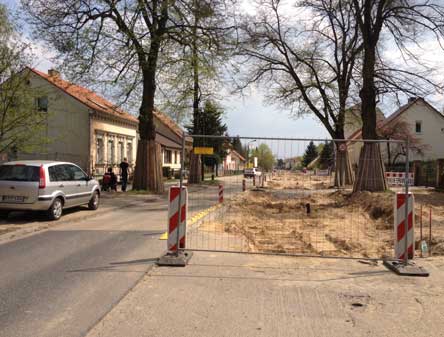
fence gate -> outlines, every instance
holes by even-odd
[[[192,136],[194,150],[185,147],[184,183],[188,185],[188,217],[186,235],[186,250],[194,250],[267,254],[329,256],[352,258],[380,258],[393,256],[393,194],[385,192],[352,194],[352,185],[335,186],[335,158],[348,154],[350,175],[356,173],[360,151],[363,146],[363,141],[333,142],[329,140],[246,137],[230,137]],[[382,163],[386,163],[388,151],[400,150],[399,142],[383,142],[379,144]]]

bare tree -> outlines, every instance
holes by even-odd
[[[38,36],[43,38],[56,48],[65,64],[71,71],[72,75],[79,77],[96,77],[102,80],[106,77],[115,83],[123,83],[127,98],[140,87],[141,99],[139,110],[139,136],[134,182],[134,188],[159,192],[163,191],[160,145],[155,142],[156,133],[153,115],[157,84],[156,79],[159,61],[163,55],[163,47],[166,42],[180,38],[180,33],[187,25],[185,18],[189,7],[187,1],[157,0],[148,1],[142,0],[22,0],[22,4],[31,17],[31,21]]]
[[[383,36],[391,40],[404,56],[408,56],[410,61],[420,62],[420,58],[411,51],[410,46],[420,46],[423,39],[431,36],[439,39],[444,37],[444,7],[439,0],[352,0],[353,9],[364,44],[364,50],[362,62],[362,86],[359,93],[361,100],[361,109],[363,125],[362,130],[363,139],[378,139],[377,128],[376,108],[377,96],[385,92],[378,85],[378,64],[384,68],[384,63],[379,52]],[[353,191],[381,191],[387,188],[384,175],[384,170],[379,145],[375,143],[365,143],[361,151],[358,168],[358,172]],[[397,73],[409,77],[417,77],[413,71],[401,71],[397,68]],[[403,82],[394,79],[391,84],[387,82],[389,86],[396,87]],[[419,77],[425,81],[426,77]]]
[[[297,7],[305,16],[310,18],[303,27],[283,13],[287,10],[282,7],[282,1],[274,0],[260,2],[263,6],[255,18],[247,17],[241,29],[242,41],[241,54],[244,58],[242,66],[247,66],[247,75],[241,84],[241,88],[256,82],[265,84],[269,100],[291,108],[297,116],[314,114],[334,139],[344,139],[344,128],[347,106],[351,104],[350,96],[354,89],[354,78],[355,67],[362,49],[362,42],[353,14],[351,5],[348,1],[332,0],[309,0],[299,1]],[[338,151],[335,179],[335,186],[341,186],[353,183],[354,177],[347,151]],[[296,16],[300,19],[303,14],[299,12]],[[335,146],[339,147],[342,142],[338,142]],[[294,9],[291,15],[295,16]]]

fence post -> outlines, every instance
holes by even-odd
[[[257,177],[253,176],[253,186],[256,186],[256,178]]]
[[[224,199],[224,195],[223,197],[224,191],[224,186],[221,184],[219,184],[218,193],[218,201],[219,203],[223,203]]]
[[[242,181],[242,191],[245,192],[246,190],[246,181],[244,178]]]
[[[395,198],[394,221],[395,247],[395,258],[400,259],[405,261],[409,259],[413,259],[414,251],[414,195],[410,192],[408,193],[407,198],[404,192],[397,192]]]
[[[185,248],[186,236],[186,228],[188,197],[188,193],[187,188],[183,186],[183,181],[185,150],[185,141],[186,135],[184,131],[182,135],[181,162],[180,177],[179,186],[171,186],[169,192],[168,201],[169,199],[168,212],[168,229],[167,252],[157,260],[157,265],[162,266],[185,266],[191,258],[192,254],[191,252],[185,252],[180,250]]]
[[[406,155],[405,178],[405,205],[404,228],[404,232],[406,237],[405,242],[404,253],[404,265],[408,264],[409,255],[408,252],[409,248],[408,239],[409,226],[410,222],[409,215],[410,214],[409,209],[409,178],[408,180],[409,174],[409,139],[407,136],[406,143]],[[411,212],[414,212],[413,206],[414,208],[413,201],[413,194],[412,197],[412,208]],[[412,240],[413,238],[413,222],[414,220],[412,216]],[[413,257],[414,248],[413,246],[412,259]],[[413,243],[414,246],[414,240]]]

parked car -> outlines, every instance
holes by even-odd
[[[88,176],[81,168],[74,164],[67,162],[45,161],[22,161],[10,162],[0,165],[0,216],[7,217],[10,211],[45,211],[51,220],[57,220],[61,217],[63,210],[69,208],[87,204],[89,209],[95,210],[99,207],[100,199],[100,190],[99,183],[94,179]]]
[[[262,174],[262,172],[257,168],[248,168],[244,170],[244,177],[247,178],[251,178],[257,176],[261,176]]]

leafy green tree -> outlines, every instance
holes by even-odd
[[[209,135],[209,137],[201,138],[194,138],[193,143],[193,147],[213,147],[214,155],[205,155],[201,163],[201,179],[204,180],[204,165],[217,168],[217,165],[220,164],[227,154],[226,147],[226,140],[223,138],[212,138],[211,135],[216,136],[221,136],[225,135],[227,131],[227,127],[222,119],[224,111],[218,104],[210,100],[206,100],[203,108],[200,108],[196,116],[193,116],[192,125],[187,127],[189,133],[197,135]]]
[[[318,154],[317,149],[313,141],[310,141],[305,152],[303,156],[303,160],[302,162],[304,167],[307,167],[313,160],[317,158]]]
[[[322,169],[326,169],[334,166],[334,143],[332,142],[326,142],[322,148],[321,152],[320,153],[319,167]]]
[[[47,113],[38,110],[35,104],[38,94],[37,90],[31,91],[28,84],[29,78],[29,70],[24,68],[28,61],[29,51],[28,46],[16,40],[18,32],[14,23],[10,19],[4,5],[0,4],[0,153],[14,156],[17,153],[36,152],[48,141],[45,134]]]
[[[258,167],[266,171],[268,171],[272,169],[275,162],[275,158],[270,147],[266,144],[262,143],[254,150],[253,151],[252,157],[257,157],[258,159]]]

